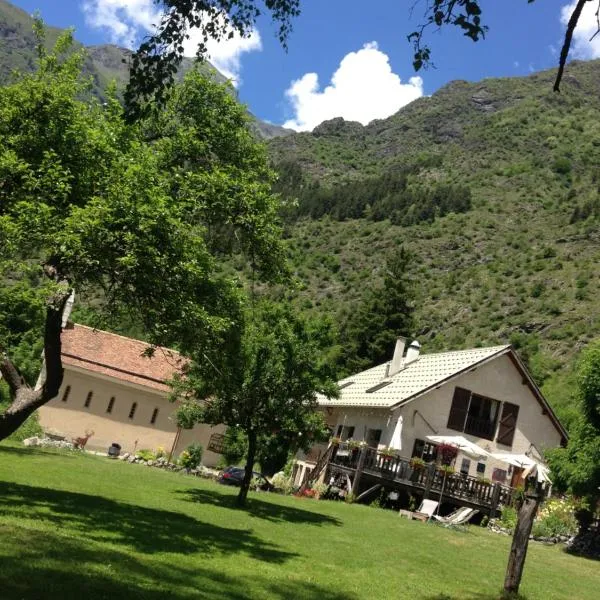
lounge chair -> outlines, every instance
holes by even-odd
[[[441,517],[438,515],[434,515],[434,518],[439,522],[446,526],[450,526],[465,525],[478,511],[474,509],[466,507],[462,507],[457,509],[453,512],[445,517]]]
[[[412,518],[418,520],[423,521],[427,521],[432,518],[433,514],[438,506],[438,502],[433,500],[423,500],[418,510],[412,513]]]

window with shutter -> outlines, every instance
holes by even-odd
[[[508,446],[512,446],[514,435],[516,428],[517,417],[519,412],[519,406],[506,402],[503,405],[497,439],[498,443]]]
[[[470,391],[462,388],[456,387],[455,389],[449,416],[447,426],[447,428],[463,432],[464,428],[469,406],[470,395],[471,395]]]

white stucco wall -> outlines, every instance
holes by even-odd
[[[134,448],[155,450],[161,446],[168,453],[172,448],[177,428],[172,416],[176,406],[168,401],[164,393],[107,377],[88,373],[81,369],[66,366],[63,383],[58,396],[38,410],[42,428],[62,434],[68,439],[84,436],[86,430],[93,430],[94,434],[89,440],[87,449],[106,450],[113,442],[120,444],[123,452],[132,452]],[[210,434],[223,432],[221,426],[214,428],[207,425],[197,425],[191,430],[183,430],[175,451],[176,456],[188,445],[194,442],[202,444],[204,448],[203,464],[215,467],[221,456],[207,451]],[[90,390],[93,394],[89,408],[83,406]],[[113,395],[115,399],[111,414],[106,412],[110,399]],[[67,401],[63,403],[62,398],[67,385],[71,388]],[[134,402],[137,406],[133,419],[129,419],[129,413]],[[150,423],[154,409],[159,409],[155,424]]]
[[[354,408],[338,407],[327,409],[329,421],[335,420],[334,434],[340,424],[356,427],[353,438],[363,440],[368,428],[383,429],[380,446],[389,445],[398,416],[402,414],[403,422],[401,456],[410,457],[416,439],[426,439],[426,435],[462,435],[490,452],[497,452],[521,454],[531,450],[532,443],[535,447],[531,456],[539,458],[545,449],[560,446],[561,436],[548,415],[543,414],[543,409],[527,385],[523,385],[521,375],[508,357],[504,355],[482,366],[472,370],[394,411],[377,408]],[[506,401],[520,406],[512,447],[499,444],[494,440],[484,439],[446,428],[455,387],[465,388],[473,392],[502,402]],[[491,479],[493,468],[507,469],[507,464],[488,458],[484,476]],[[477,461],[471,460],[469,474],[475,476]],[[455,465],[459,470],[463,456],[458,455]]]

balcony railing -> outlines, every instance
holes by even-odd
[[[423,465],[415,461],[397,456],[389,456],[373,448],[366,448],[362,468],[363,473],[384,479],[405,484],[410,487],[414,487],[439,493],[444,489],[443,495],[457,500],[462,500],[487,507],[492,507],[499,504],[509,504],[514,490],[508,486],[498,483],[494,483],[474,477],[458,473],[446,473],[444,482],[444,473],[436,464],[427,464]],[[343,443],[332,454],[329,464],[347,469],[356,470],[359,466],[361,448],[350,448]]]

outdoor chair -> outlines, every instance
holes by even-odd
[[[433,500],[423,500],[418,510],[412,513],[412,518],[418,520],[423,521],[427,521],[432,518],[433,514],[438,506],[438,502]]]
[[[438,515],[434,515],[434,517],[437,521],[445,526],[465,525],[478,511],[474,509],[466,507],[460,507],[445,517],[441,517]]]

